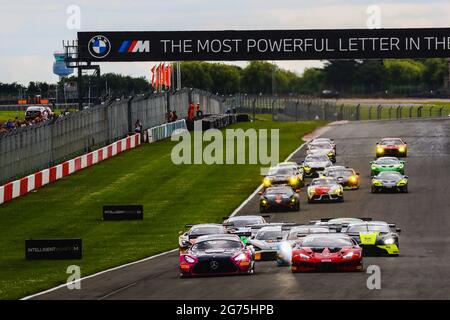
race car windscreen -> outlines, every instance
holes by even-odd
[[[193,245],[192,250],[193,252],[217,249],[240,249],[242,248],[242,244],[240,242],[232,240],[205,240],[207,241],[202,241],[197,243]]]
[[[310,185],[313,186],[331,186],[336,184],[336,181],[333,179],[316,179],[318,180],[313,180]]]
[[[396,180],[402,177],[402,175],[400,173],[396,172],[380,172],[382,173],[378,174],[378,178],[389,180]]]
[[[359,225],[349,226],[347,230],[348,233],[353,233],[368,232],[372,232],[389,233],[390,229],[388,225],[371,225],[361,224],[363,225]]]
[[[298,237],[302,235],[306,235],[314,233],[328,233],[330,229],[326,228],[294,228],[292,229],[291,229],[289,234],[288,236],[288,240],[296,240]]]
[[[327,156],[325,155],[310,155],[305,158],[306,163],[307,162],[327,162],[329,160]]]
[[[294,193],[293,192],[292,188],[288,187],[284,188],[284,187],[282,188],[270,188],[266,190],[265,194],[267,195],[284,194],[288,196],[290,196]]]
[[[334,177],[349,177],[353,175],[355,175],[354,174],[353,170],[349,169],[344,169],[346,170],[333,170],[328,172],[327,175],[327,176]]]
[[[304,247],[316,247],[320,248],[327,247],[336,247],[353,246],[351,239],[343,237],[338,237],[332,236],[334,237],[326,236],[315,235],[313,236],[308,236],[303,240],[302,245]]]
[[[280,230],[259,230],[255,238],[258,240],[276,240],[280,237],[282,237],[282,231]]]
[[[315,143],[309,146],[311,147],[308,147],[312,150],[317,149],[332,149],[332,146],[328,143]]]
[[[188,233],[191,235],[204,235],[213,234],[224,233],[224,231],[222,227],[216,226],[207,226],[203,227],[198,227],[192,228],[190,232]]]
[[[374,163],[381,165],[395,165],[399,163],[398,159],[394,158],[384,158],[386,159],[380,158]]]
[[[387,140],[382,140],[380,144],[383,145],[399,145],[403,144],[402,140],[398,139],[385,139]]]
[[[276,168],[271,168],[268,173],[268,175],[292,175],[294,172],[292,168],[288,167],[274,167]]]

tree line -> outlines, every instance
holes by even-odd
[[[449,73],[447,59],[434,58],[430,59],[372,60],[345,60],[325,61],[323,68],[307,68],[301,75],[264,61],[252,61],[244,67],[220,63],[194,62],[181,62],[181,78],[182,86],[203,89],[217,94],[226,95],[238,93],[257,94],[307,94],[318,95],[324,90],[330,90],[338,92],[343,95],[361,95],[390,94],[403,95],[433,92],[437,94],[445,90],[445,82]],[[83,76],[82,85],[83,93],[86,98],[91,87],[91,94],[110,95],[118,97],[152,92],[151,83],[144,77],[133,77],[110,73],[106,73],[97,78],[90,76]],[[76,77],[72,76],[55,84],[51,84],[44,82],[31,82],[26,86],[15,83],[0,83],[0,95],[2,99],[22,97],[30,97],[38,95],[49,98],[54,98],[57,91],[61,95],[64,90],[64,82],[76,82]]]

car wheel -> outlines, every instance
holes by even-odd
[[[403,191],[404,193],[408,193],[408,188],[406,185],[404,188],[403,186]]]
[[[313,200],[308,198],[308,203],[313,203]]]
[[[377,191],[375,187],[372,186],[371,189],[371,193],[376,193],[376,191]]]
[[[264,213],[268,210],[264,207],[260,206],[260,210],[259,208],[260,213]]]
[[[300,205],[301,204],[297,203],[294,208],[294,211],[299,211],[300,209]]]

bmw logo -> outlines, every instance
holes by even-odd
[[[106,57],[109,53],[111,48],[111,43],[105,36],[99,35],[92,37],[88,44],[88,50],[91,55],[92,56],[96,58],[102,58]]]
[[[220,264],[216,261],[211,261],[210,264],[211,269],[214,270],[218,269],[219,265]]]

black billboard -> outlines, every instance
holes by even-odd
[[[31,239],[25,240],[25,258],[29,260],[56,259],[82,259],[82,239],[77,238],[73,239],[67,239]]]
[[[104,205],[103,208],[103,220],[143,220],[143,205]]]
[[[450,57],[450,28],[406,28],[404,29],[365,29],[269,30],[189,31],[134,31],[115,32],[107,31],[85,32],[78,32],[79,54],[80,60],[87,61],[175,61],[198,60],[212,61],[261,60],[299,60],[397,58],[415,58]]]

